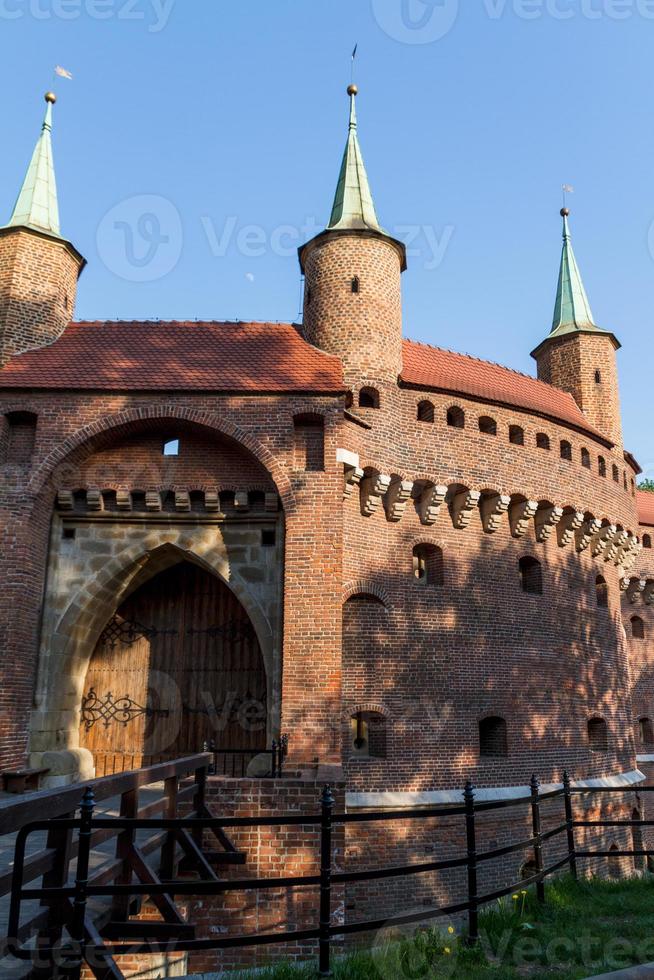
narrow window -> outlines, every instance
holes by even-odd
[[[619,469],[617,465],[613,463],[612,470],[612,475],[614,482],[615,482],[619,484]]]
[[[465,428],[465,413],[459,406],[451,406],[447,412],[447,425],[450,427],[461,429]]]
[[[589,451],[585,448],[581,448],[581,462],[582,466],[588,469],[591,469],[591,459]]]
[[[566,440],[562,440],[560,444],[560,455],[561,459],[568,461],[572,461],[573,455],[572,450],[572,446],[570,442]]]
[[[516,445],[524,446],[525,441],[524,430],[520,426],[512,425],[509,430],[509,442]]]
[[[596,579],[596,594],[597,606],[600,608],[608,608],[609,603],[608,598],[608,585],[604,577],[600,575]]]
[[[351,279],[351,292],[354,294],[358,294],[360,291],[360,279],[356,276]]]
[[[602,381],[601,372],[598,368],[595,372],[595,384],[600,385]]]
[[[631,617],[631,635],[634,640],[645,640],[645,625],[643,619],[638,616]]]
[[[352,756],[356,758],[386,758],[386,728],[384,716],[378,712],[358,711],[350,718]]]
[[[643,537],[642,544],[644,549],[652,549],[652,540],[651,535],[645,534]]]
[[[180,450],[180,442],[178,438],[174,439],[166,440],[163,445],[163,455],[167,457],[174,457],[179,456]]]
[[[311,305],[312,297],[312,292],[311,287],[307,287],[306,294],[306,304],[307,306]]]
[[[497,434],[497,423],[492,417],[481,417],[479,420],[479,431],[485,434],[496,436]]]
[[[359,407],[378,409],[380,404],[379,393],[375,388],[366,387],[361,389],[359,396]]]
[[[628,485],[626,472],[623,472],[623,479],[624,491],[627,492],[628,490]]]
[[[607,473],[607,469],[606,460],[601,455],[598,459],[598,472],[601,477],[606,477]]]
[[[639,739],[641,745],[651,747],[654,743],[654,728],[651,719],[648,717],[641,717],[638,722],[639,728]]]
[[[596,717],[590,719],[587,726],[588,734],[588,741],[591,750],[595,752],[608,752],[608,730],[606,722],[602,718]]]
[[[322,416],[306,415],[295,416],[293,421],[294,429],[294,458],[293,466],[296,471],[324,471],[324,420]]]
[[[429,400],[423,400],[418,404],[417,413],[417,417],[418,421],[426,423],[434,423],[435,417],[434,410],[434,406]]]
[[[530,556],[524,556],[519,563],[519,569],[522,589],[524,593],[535,595],[543,595],[543,581],[542,566],[538,560]]]
[[[427,586],[443,586],[443,554],[442,549],[435,545],[429,544],[421,544],[414,547],[413,552],[413,573],[416,580],[419,584]]]
[[[536,437],[536,444],[538,449],[545,450],[550,450],[550,440],[548,436],[544,433],[538,433]]]
[[[483,758],[495,758],[506,757],[508,754],[507,727],[504,719],[500,717],[489,717],[479,722],[479,736],[480,756]]]
[[[8,413],[5,417],[7,427],[6,442],[6,461],[20,465],[29,463],[34,450],[36,435],[37,417],[34,413],[17,411]]]

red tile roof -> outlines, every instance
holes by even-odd
[[[339,392],[344,390],[342,365],[339,358],[324,353],[307,343],[293,325],[276,323],[172,322],[134,322],[72,322],[62,336],[49,346],[13,357],[0,372],[0,388],[53,388],[135,390],[165,389],[284,392],[288,391]]]
[[[637,504],[640,523],[654,526],[654,492],[644,491],[637,491]]]
[[[404,366],[401,377],[404,382],[420,387],[449,392],[523,409],[554,420],[560,421],[608,442],[609,440],[591,425],[571,395],[529,376],[501,366],[466,355],[406,340],[403,345]]]

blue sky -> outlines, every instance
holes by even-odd
[[[561,184],[570,182],[574,244],[597,323],[616,332],[625,348],[619,353],[627,446],[652,470],[652,310],[654,303],[654,138],[653,80],[654,0],[202,0],[0,0],[4,150],[0,158],[0,211],[8,217],[41,121],[42,97],[57,63],[75,73],[73,82],[57,79],[54,137],[63,231],[90,261],[80,283],[77,312],[79,318],[297,319],[300,289],[295,247],[328,219],[345,137],[351,49],[358,42],[357,72],[360,137],[380,218],[385,227],[410,242],[409,269],[404,278],[405,335],[534,372],[529,352],[550,330],[560,250]]]

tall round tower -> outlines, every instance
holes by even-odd
[[[319,348],[340,357],[343,361],[346,381],[352,383],[363,378],[382,383],[395,383],[402,368],[401,274],[406,267],[405,245],[390,236],[378,222],[358,139],[355,103],[358,88],[351,84],[348,89],[350,100],[349,130],[331,217],[327,229],[299,249],[300,264],[305,278],[303,325],[306,339]]]

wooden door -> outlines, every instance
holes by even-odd
[[[97,775],[110,774],[202,751],[203,743],[212,739],[222,748],[263,750],[266,746],[266,678],[260,647],[249,617],[232,592],[218,578],[185,561],[163,572],[138,589],[121,606],[100,635],[88,669],[81,712],[80,744],[93,752]]]

